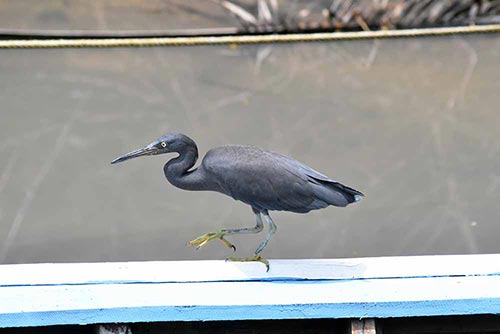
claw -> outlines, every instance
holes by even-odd
[[[246,258],[236,258],[230,257],[226,259],[226,261],[239,262],[259,262],[263,263],[266,267],[266,272],[268,272],[270,268],[270,265],[268,260],[264,258],[261,257],[260,254],[254,254],[253,256]]]
[[[223,243],[226,247],[231,248],[234,252],[236,249],[236,247],[224,238],[225,233],[223,231],[219,231],[217,232],[213,232],[205,234],[187,243],[188,246],[196,246],[197,250],[204,247],[211,241],[217,239]]]
[[[234,253],[236,251],[236,247],[225,239],[224,237],[220,237],[219,241],[225,245],[227,247],[232,249]]]

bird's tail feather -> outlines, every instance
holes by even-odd
[[[335,186],[344,193],[345,193],[352,196],[354,200],[354,202],[357,202],[361,200],[365,195],[361,192],[357,190],[344,185],[339,183],[336,183]]]
[[[361,200],[364,194],[359,191],[349,187],[337,182],[334,182],[313,178],[315,182],[319,186],[315,187],[315,192],[318,198],[330,205],[339,206],[345,206],[351,203],[357,202]]]
[[[332,183],[331,185],[338,191],[342,193],[348,200],[351,203],[360,201],[364,195],[363,193],[357,190],[339,183]]]

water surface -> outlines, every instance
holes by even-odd
[[[112,158],[148,143],[166,131],[181,131],[197,141],[201,155],[214,146],[229,144],[251,144],[287,154],[338,180],[367,194],[361,203],[344,208],[330,208],[308,214],[273,213],[278,231],[264,253],[269,258],[306,258],[425,254],[478,253],[499,252],[500,216],[498,205],[500,198],[500,80],[500,40],[496,34],[440,38],[298,44],[156,48],[28,50],[3,50],[0,55],[0,263],[199,259],[221,259],[232,254],[218,242],[196,252],[184,244],[198,235],[222,228],[252,226],[256,223],[249,207],[216,193],[179,191],[164,179],[162,167],[168,156],[149,157],[111,166]],[[264,234],[229,238],[238,246],[237,256],[250,255]]]

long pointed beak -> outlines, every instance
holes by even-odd
[[[135,150],[117,158],[112,161],[111,164],[113,164],[125,161],[134,158],[147,155],[154,155],[157,149],[153,147],[147,146],[146,147]]]

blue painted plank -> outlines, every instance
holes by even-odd
[[[162,307],[163,306],[149,307],[121,308],[91,310],[70,310],[61,312],[51,311],[36,313],[31,312],[0,315],[0,327],[18,327],[81,324],[150,322],[173,321],[209,321],[242,320],[291,319],[342,318],[378,318],[451,315],[500,314],[500,298],[493,299],[482,299],[443,301],[421,301],[409,303],[397,302],[371,303],[350,303],[339,305],[324,304],[278,305],[272,307],[265,305],[251,305],[235,307],[231,306]]]
[[[271,265],[278,264],[267,277],[260,264],[227,264],[221,261],[199,261],[140,263],[78,264],[0,266],[0,327],[40,326],[62,324],[87,324],[113,322],[276,319],[390,317],[413,316],[475,314],[500,314],[500,255],[474,256],[444,256],[327,260],[289,260],[273,261]],[[212,267],[222,270],[217,276],[203,274]],[[37,278],[46,267],[58,268]],[[184,273],[171,275],[168,269],[182,269]],[[93,266],[101,268],[101,272],[87,272]],[[79,279],[76,274],[83,269],[85,276]],[[49,274],[63,274],[59,279]],[[427,268],[414,268],[425,264]],[[20,283],[16,285],[16,276]]]
[[[114,263],[76,263],[0,265],[0,286],[57,285],[82,284],[145,283],[180,282],[258,281],[272,281],[284,278],[300,280],[331,280],[410,277],[466,276],[471,275],[491,275],[500,274],[500,254],[421,256],[336,259],[271,260],[271,270],[267,272],[261,263],[243,263],[219,261],[177,261],[161,262],[157,261]]]

